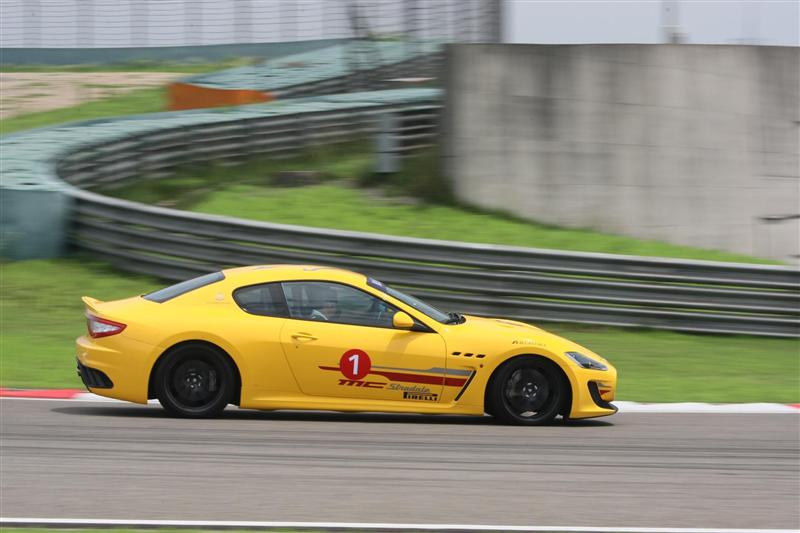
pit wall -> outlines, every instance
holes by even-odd
[[[601,231],[797,262],[800,244],[800,193],[800,47],[660,45],[465,45],[448,46],[444,130],[445,170],[459,199],[484,208],[501,210],[531,220],[563,226],[589,228]]]

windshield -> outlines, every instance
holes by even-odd
[[[453,314],[444,313],[431,305],[417,298],[390,287],[379,281],[372,278],[368,278],[366,283],[370,286],[388,294],[429,317],[441,323],[446,323],[450,324],[455,323],[453,319]]]

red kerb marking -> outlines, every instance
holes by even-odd
[[[0,388],[0,397],[32,398],[53,399],[71,399],[86,391],[78,389],[50,389],[40,390],[18,389],[10,389]]]

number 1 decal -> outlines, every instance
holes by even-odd
[[[359,349],[350,349],[343,354],[339,363],[339,369],[344,376],[351,380],[359,380],[365,377],[370,373],[371,367],[371,362],[367,353]]]
[[[348,361],[352,362],[352,372],[354,375],[358,375],[358,368],[359,354],[355,353],[348,358]]]

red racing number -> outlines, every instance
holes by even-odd
[[[350,380],[359,380],[365,377],[370,373],[371,367],[371,362],[367,353],[359,349],[350,349],[343,354],[340,360],[339,367],[342,374]]]

